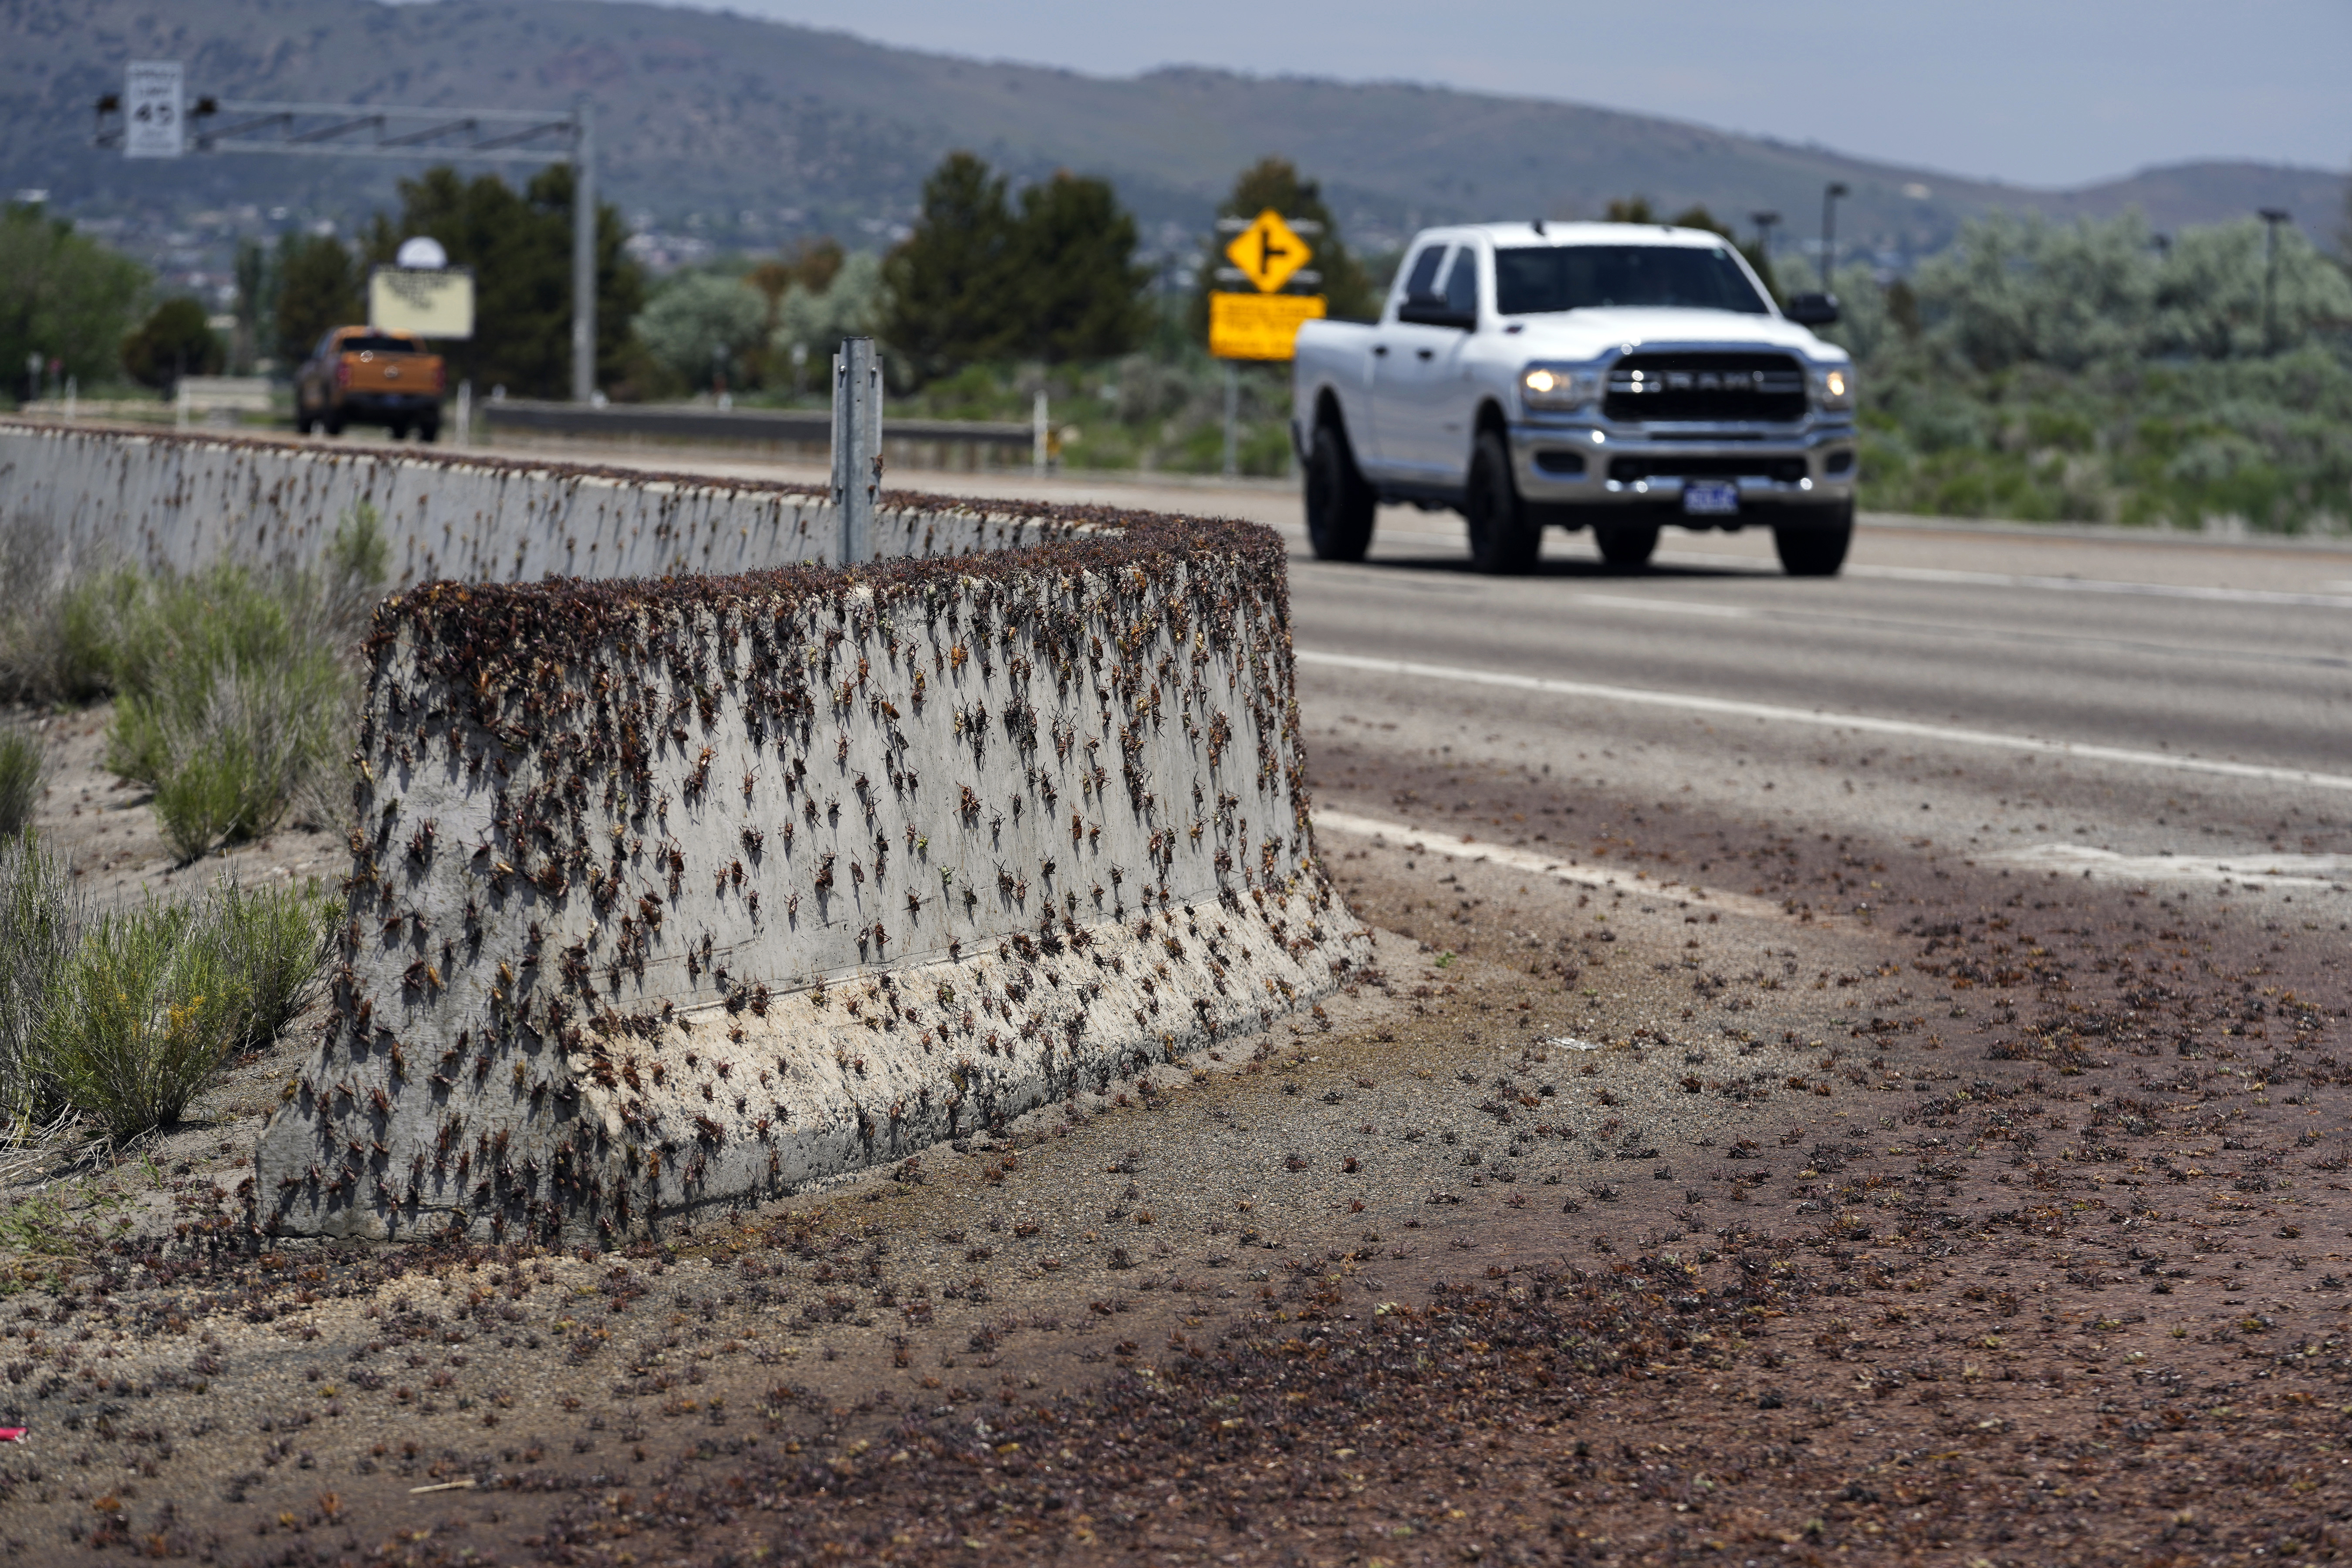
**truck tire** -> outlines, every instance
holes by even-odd
[[[1360,563],[1368,551],[1375,528],[1376,496],[1357,468],[1344,433],[1337,422],[1326,421],[1318,426],[1308,462],[1305,496],[1306,521],[1310,545],[1318,560]]]
[[[1507,444],[1500,433],[1490,429],[1480,434],[1474,448],[1465,503],[1472,564],[1476,571],[1489,574],[1524,574],[1533,569],[1539,555],[1542,533],[1540,524],[1531,521],[1517,492]]]
[[[319,422],[320,426],[328,437],[339,437],[343,434],[344,422],[340,414],[335,412],[327,412]]]
[[[1775,549],[1787,574],[1793,577],[1830,577],[1839,574],[1850,545],[1853,522],[1853,506],[1850,501],[1835,507],[1815,509],[1816,515],[1800,521],[1774,524]]]
[[[439,431],[439,424],[437,419],[429,419],[419,423],[416,428],[417,438],[421,443],[432,444],[437,441]]]
[[[1659,541],[1660,527],[1654,522],[1595,526],[1595,543],[1605,564],[1613,570],[1623,571],[1638,570],[1646,566]]]

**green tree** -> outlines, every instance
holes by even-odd
[[[306,361],[322,335],[334,327],[364,322],[359,268],[346,245],[331,236],[289,236],[282,237],[275,268],[278,282],[274,312],[276,352],[282,364],[289,369]]]
[[[399,184],[403,206],[397,217],[378,216],[365,247],[372,262],[391,263],[403,239],[425,235],[441,243],[453,265],[471,267],[476,279],[476,332],[469,341],[439,345],[457,378],[471,379],[482,390],[502,384],[517,395],[561,397],[571,385],[573,171],[567,165],[551,165],[519,193],[494,174],[466,181],[446,164]],[[632,327],[646,303],[644,274],[622,249],[627,232],[616,207],[600,202],[596,216],[597,377],[600,385],[623,375]]]
[[[86,387],[118,374],[120,347],[148,283],[148,274],[134,262],[73,231],[68,222],[48,218],[37,206],[12,205],[0,209],[0,385],[15,385],[29,355],[62,362],[62,373],[78,377]]]
[[[912,232],[884,261],[886,298],[881,333],[906,362],[917,381],[927,381],[974,362],[1008,357],[1022,346],[1024,334],[1016,304],[1014,275],[1020,247],[1003,179],[971,153],[956,152],[944,160],[925,183],[921,215]]]
[[[1286,159],[1269,156],[1242,173],[1218,212],[1219,217],[1250,220],[1269,208],[1289,220],[1307,219],[1321,226],[1321,233],[1307,240],[1314,253],[1310,266],[1322,276],[1313,290],[1324,294],[1329,318],[1367,321],[1377,319],[1382,304],[1381,291],[1375,289],[1362,264],[1347,249],[1336,219],[1320,194],[1319,182],[1302,178],[1295,165]],[[1200,270],[1200,281],[1190,312],[1190,327],[1194,342],[1206,341],[1209,294],[1216,290],[1215,271],[1228,263],[1223,253],[1228,237],[1219,234],[1212,237]]]
[[[1144,295],[1151,274],[1133,262],[1138,233],[1132,216],[1120,207],[1108,182],[1063,172],[1023,192],[1012,260],[1014,300],[1020,321],[1020,347],[1028,357],[1050,362],[1111,357],[1129,351],[1141,341],[1150,323]]]
[[[780,355],[787,362],[793,344],[802,344],[819,384],[831,354],[845,337],[876,334],[883,303],[882,264],[877,257],[862,252],[843,257],[833,266],[817,273],[824,281],[813,285],[797,277],[783,291],[778,304],[772,338],[772,362]]]
[[[760,291],[745,280],[704,273],[678,275],[660,289],[634,325],[638,338],[657,361],[694,386],[710,386],[722,370],[736,387],[746,384],[739,359],[747,351],[761,348],[766,334],[768,308]]]
[[[126,336],[121,347],[121,360],[126,373],[141,384],[169,389],[184,375],[218,374],[226,361],[225,348],[209,325],[203,305],[192,299],[182,297],[162,301],[140,327]]]

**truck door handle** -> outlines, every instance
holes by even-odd
[[[1416,357],[1426,362],[1433,357],[1433,350],[1427,348],[1421,348],[1416,351]]]
[[[1375,344],[1372,353],[1377,357],[1385,357],[1389,352],[1388,344]]]

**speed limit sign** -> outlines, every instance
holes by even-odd
[[[124,153],[127,157],[179,157],[184,151],[184,68],[180,61],[130,61],[127,67],[123,109],[125,122]]]

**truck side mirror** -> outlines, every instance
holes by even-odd
[[[1782,309],[1782,316],[1792,322],[1809,327],[1834,324],[1841,319],[1840,304],[1834,295],[1819,292],[1801,292],[1790,296]]]
[[[1398,309],[1399,322],[1467,330],[1475,329],[1477,321],[1475,313],[1453,310],[1441,295],[1409,296]]]

